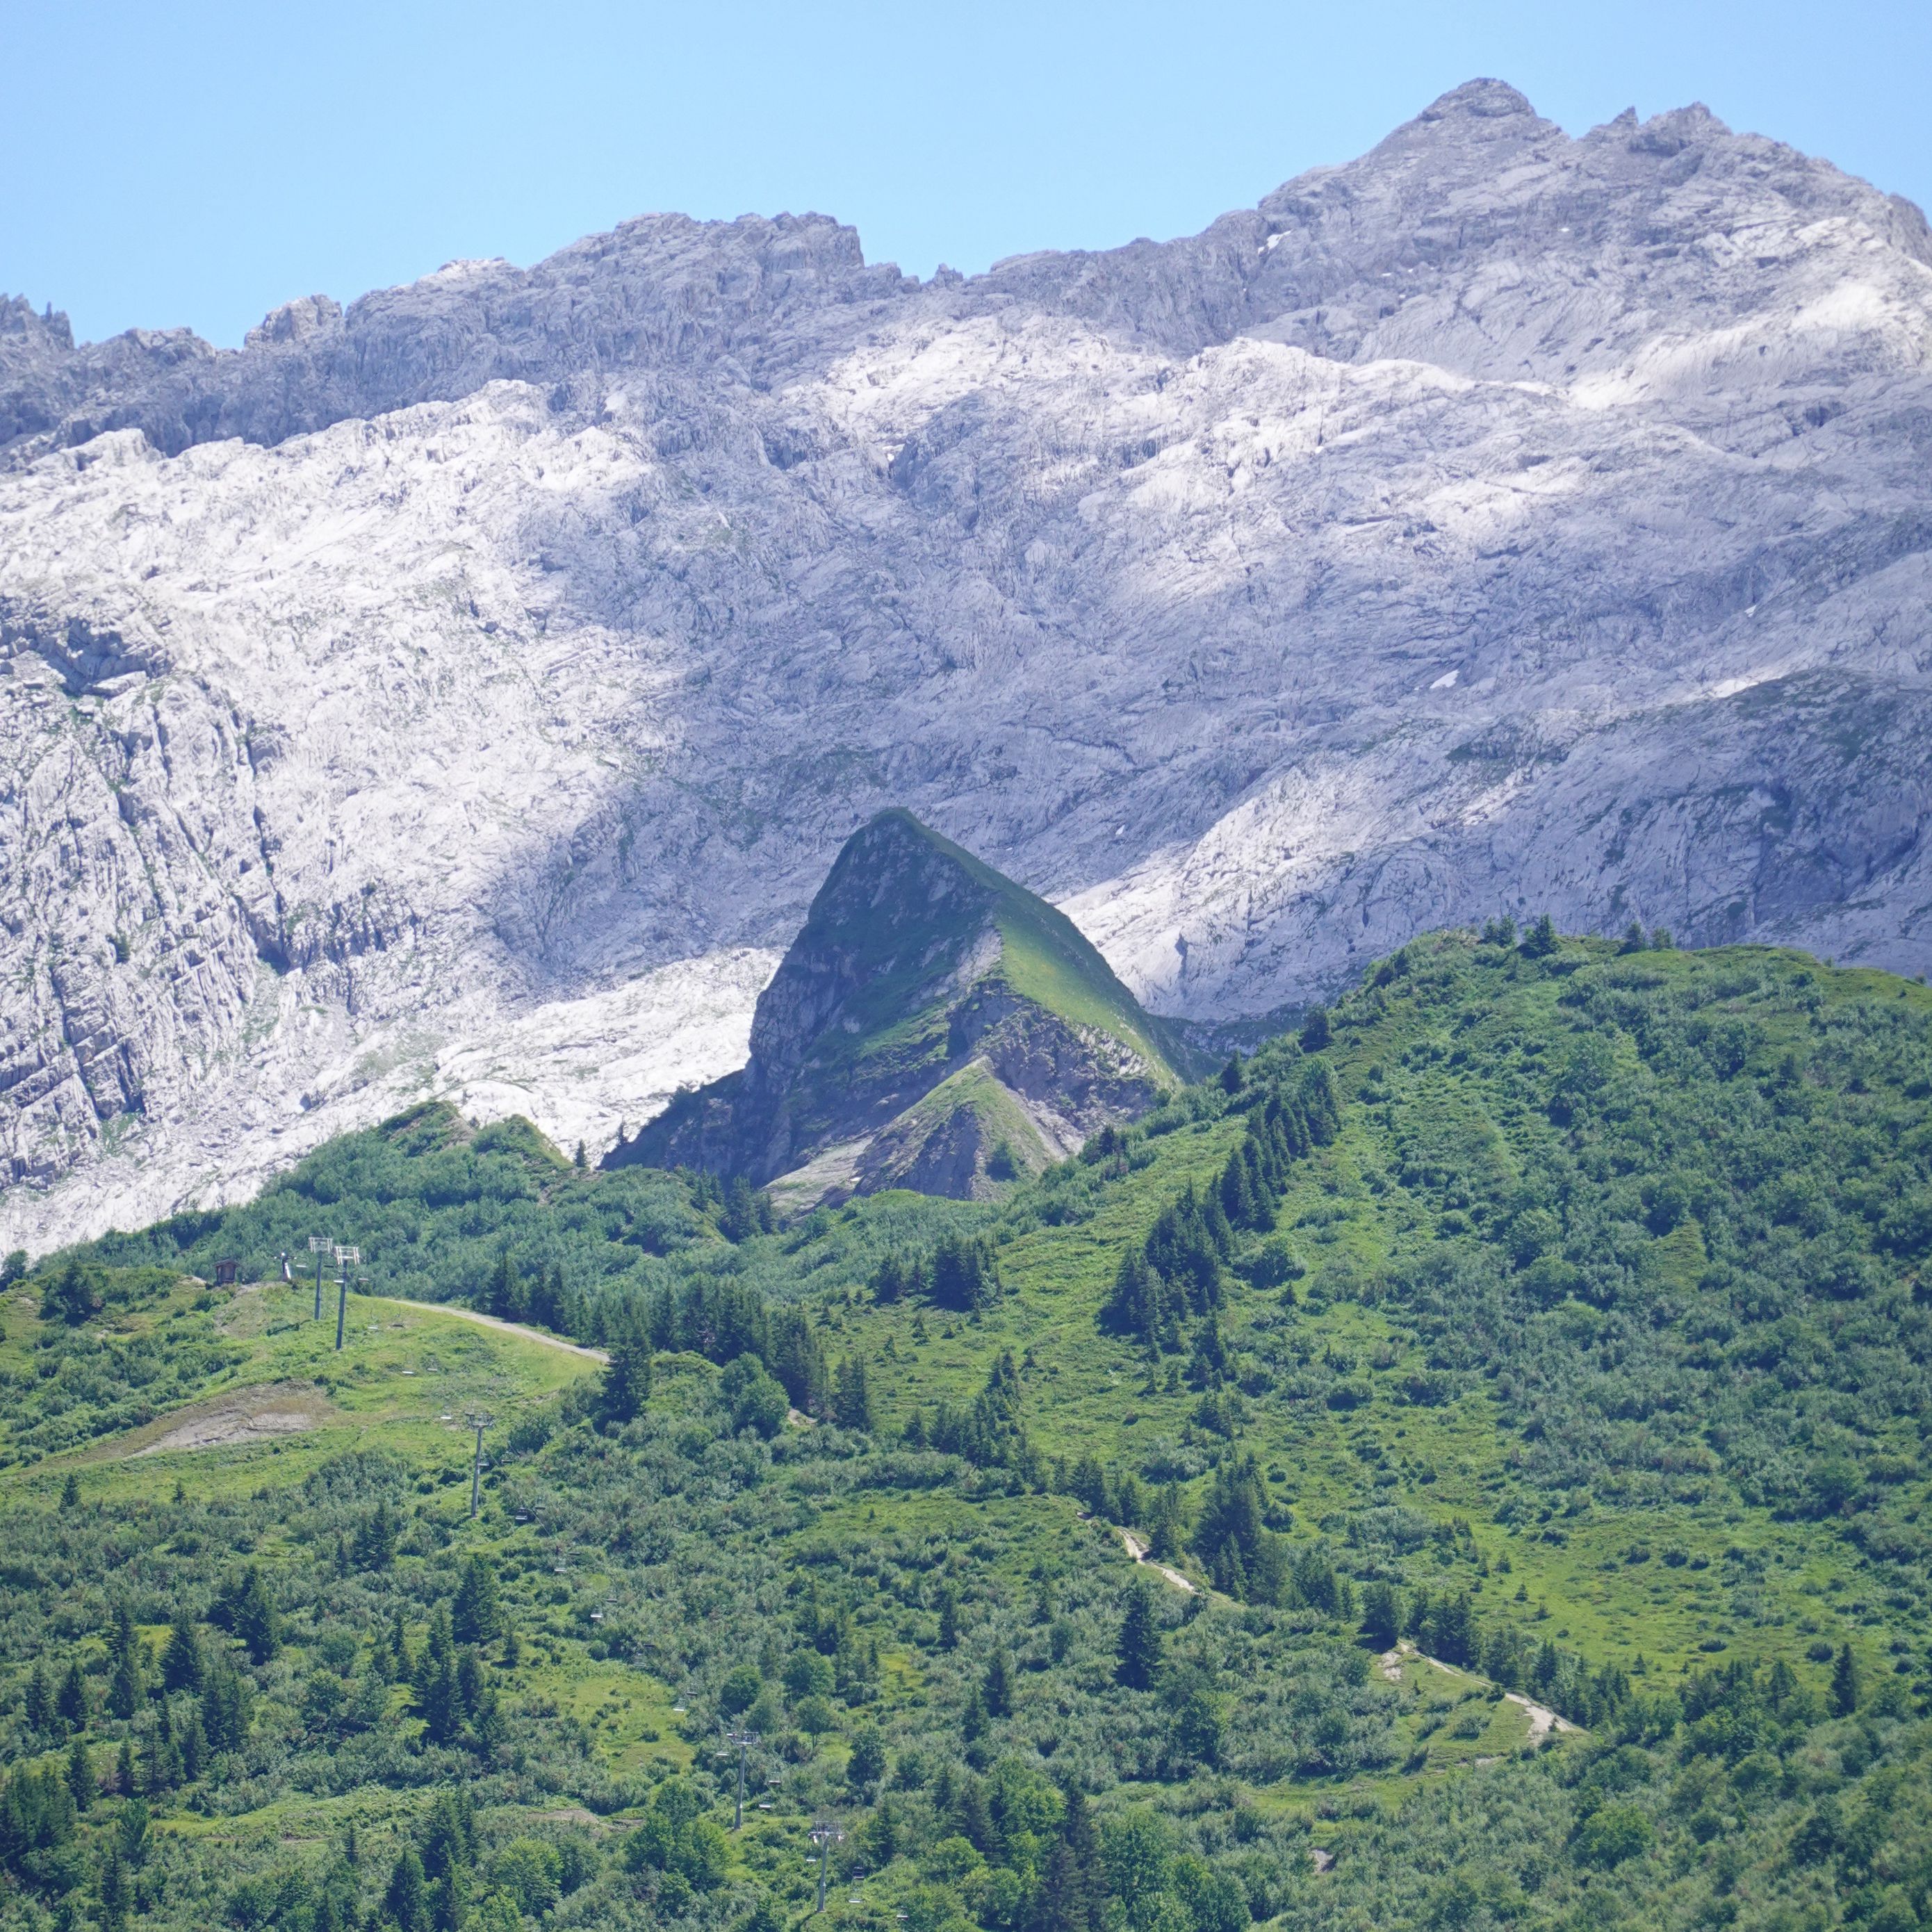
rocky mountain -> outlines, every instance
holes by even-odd
[[[1498,82],[1456,90],[1356,162],[1307,174],[1194,237],[914,280],[864,260],[854,234],[817,216],[706,224],[653,215],[527,268],[468,262],[340,309],[320,297],[277,311],[238,352],[148,332],[76,346],[58,316],[13,303],[0,328],[0,1169],[9,1245],[226,1198],[325,1136],[431,1093],[604,1149],[676,1088],[742,1060],[756,993],[851,828],[898,803],[1060,905],[1154,1012],[1223,1019],[1324,994],[1418,929],[1520,908],[1580,931],[1661,922],[1696,942],[1753,934],[1918,972],[1929,964],[1928,589],[1932,242],[1916,209],[1695,107],[1569,136]]]
[[[1190,1056],[1165,1026],[1145,1012],[1065,916],[899,810],[880,814],[848,840],[754,1011],[746,1065],[707,1086],[682,1092],[634,1138],[620,1138],[604,1164],[684,1166],[779,1185],[781,1195],[817,1201],[898,1185],[961,1198],[979,1196],[1069,1154],[1101,1126],[1135,1119],[1180,1084]]]

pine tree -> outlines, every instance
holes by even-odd
[[[431,1743],[446,1744],[454,1742],[460,1733],[462,1718],[454,1642],[448,1606],[440,1603],[432,1621],[428,1646],[418,1664],[415,1688],[417,1706],[424,1721],[426,1735]]]
[[[1014,1676],[1011,1659],[1003,1648],[994,1651],[983,1679],[983,1695],[986,1709],[990,1716],[1000,1719],[1011,1716],[1013,1706]]]
[[[992,1859],[998,1857],[1001,1849],[1000,1835],[988,1803],[985,1786],[977,1778],[968,1778],[961,1789],[954,1808],[958,1830],[980,1852]]]
[[[132,1718],[140,1706],[143,1694],[136,1636],[130,1611],[124,1603],[116,1606],[110,1642],[110,1675],[106,1708],[110,1715],[122,1720]]]
[[[1151,1592],[1144,1582],[1137,1579],[1131,1588],[1117,1644],[1117,1681],[1129,1689],[1151,1689],[1161,1661],[1161,1636]]]
[[[231,1583],[217,1604],[220,1617],[248,1651],[250,1661],[259,1666],[272,1659],[280,1646],[280,1622],[272,1593],[257,1565],[250,1564],[238,1583]]]
[[[194,1619],[184,1608],[176,1612],[160,1661],[161,1682],[166,1692],[199,1691],[203,1682],[205,1665],[199,1634]]]
[[[1102,1865],[1098,1834],[1083,1794],[1075,1786],[1066,1788],[1060,1840],[1071,1858],[1078,1881],[1072,1897],[1076,1915],[1070,1922],[1073,1932],[1103,1932],[1107,1923],[1107,1897],[1101,1877]],[[1084,1924],[1078,1914],[1082,1907],[1084,1913]]]
[[[110,1842],[102,1861],[98,1880],[100,1932],[126,1932],[132,1906],[131,1889],[124,1863],[118,1847]]]
[[[1549,956],[1557,950],[1558,941],[1550,915],[1546,912],[1540,916],[1521,942],[1520,950],[1525,957],[1538,958]]]
[[[506,1246],[500,1249],[488,1294],[488,1306],[490,1312],[502,1319],[522,1321],[530,1312],[524,1289]]]
[[[473,1804],[466,1787],[454,1792],[441,1791],[432,1803],[422,1839],[422,1856],[424,1877],[434,1884],[443,1882],[470,1864],[475,1856],[475,1826]]]
[[[398,1540],[398,1525],[386,1498],[379,1498],[375,1510],[358,1521],[355,1532],[353,1553],[356,1566],[364,1570],[385,1570],[393,1562]]]
[[[466,1718],[472,1717],[481,1706],[485,1687],[479,1654],[475,1648],[465,1645],[458,1652],[457,1669],[458,1702]]]
[[[37,1660],[30,1676],[26,1694],[25,1714],[28,1728],[38,1732],[46,1732],[52,1729],[55,1721],[53,1694],[43,1664]]]
[[[154,1726],[147,1738],[141,1785],[143,1792],[152,1797],[162,1795],[180,1783],[182,1773],[181,1752],[174,1739],[168,1704],[164,1699],[158,1708]]]
[[[653,1384],[653,1356],[648,1340],[629,1333],[613,1341],[598,1398],[598,1411],[608,1422],[620,1424],[633,1420],[640,1413],[650,1396]]]
[[[1158,1561],[1172,1562],[1179,1557],[1186,1540],[1187,1527],[1178,1482],[1170,1480],[1161,1486],[1149,1526],[1149,1555]]]
[[[1029,1932],[1086,1932],[1088,1920],[1086,1879],[1064,1838],[1055,1841],[1046,1858],[1028,1924]]]
[[[491,1642],[500,1634],[501,1614],[494,1570],[486,1558],[473,1552],[466,1558],[452,1612],[452,1633],[457,1642],[466,1644],[482,1644]]]
[[[956,1648],[959,1638],[958,1592],[950,1582],[941,1586],[938,1604],[938,1641],[940,1648],[949,1650]]]
[[[1431,1616],[1428,1640],[1432,1654],[1452,1664],[1463,1666],[1473,1662],[1477,1644],[1472,1603],[1467,1594],[1460,1594],[1453,1598],[1445,1597],[1436,1604]]]
[[[560,1264],[554,1263],[547,1272],[534,1280],[530,1289],[528,1309],[530,1319],[543,1327],[560,1330],[568,1326],[565,1286]]]
[[[882,1869],[890,1863],[901,1848],[902,1836],[899,1818],[889,1792],[882,1792],[866,1832],[866,1843],[876,1866]]]
[[[250,1702],[247,1688],[239,1675],[223,1661],[208,1671],[199,1705],[200,1722],[210,1752],[218,1754],[239,1749],[246,1739],[250,1720]]]
[[[1160,1280],[1142,1252],[1131,1250],[1122,1258],[1104,1313],[1105,1321],[1116,1330],[1136,1336],[1149,1347],[1155,1346],[1160,1324],[1162,1310]]]
[[[76,1737],[70,1745],[65,1769],[65,1781],[76,1811],[84,1813],[89,1809],[98,1791],[87,1747],[82,1739]]]
[[[970,1745],[984,1736],[989,1719],[982,1685],[975,1683],[970,1690],[960,1721],[960,1735],[963,1742]]]
[[[874,1425],[866,1364],[861,1359],[849,1356],[840,1363],[834,1378],[833,1418],[840,1426],[870,1432]]]
[[[918,1265],[895,1251],[888,1253],[874,1270],[868,1284],[875,1301],[882,1305],[889,1305],[922,1291],[922,1279]]]
[[[1861,1698],[1858,1666],[1848,1642],[1840,1648],[1834,1665],[1830,1689],[1830,1707],[1834,1717],[1847,1718],[1856,1711]]]
[[[386,1646],[392,1666],[393,1681],[413,1682],[416,1671],[416,1659],[410,1645],[401,1610],[399,1606],[393,1611]]]
[[[1234,1226],[1247,1227],[1258,1224],[1259,1211],[1255,1196],[1251,1168],[1242,1160],[1240,1150],[1237,1150],[1225,1166],[1217,1191],[1220,1204],[1227,1221]]]
[[[1399,1606],[1394,1590],[1384,1582],[1372,1582],[1367,1586],[1364,1594],[1360,1628],[1364,1636],[1378,1651],[1386,1652],[1394,1646],[1400,1631]]]
[[[73,1730],[86,1729],[90,1716],[89,1700],[86,1683],[77,1660],[70,1661],[56,1696],[55,1712],[61,1724]]]
[[[382,1910],[388,1923],[398,1932],[433,1932],[426,1894],[428,1889],[422,1857],[414,1846],[408,1846],[398,1857],[384,1896]]]

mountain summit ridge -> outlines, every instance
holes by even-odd
[[[849,828],[898,803],[1060,906],[1150,1011],[1215,1021],[1326,997],[1420,930],[1546,910],[1572,932],[1663,925],[1690,943],[1757,937],[1915,972],[1932,968],[1932,250],[1918,212],[1830,166],[1688,109],[1568,136],[1489,82],[1454,91],[1357,160],[1311,171],[1194,236],[912,284],[826,218],[643,219],[526,268],[464,263],[404,290],[287,305],[240,352],[155,332],[74,347],[58,319],[10,303],[0,322],[0,1239],[20,1246],[230,1197],[331,1134],[425,1099],[533,1115],[560,1143],[601,1151],[687,1082],[742,1060],[753,1000]]]
[[[98,343],[75,344],[65,315],[0,295],[0,454],[13,461],[130,426],[167,454],[230,435],[266,444],[423,402],[460,400],[496,380],[566,382],[631,366],[710,367],[755,388],[803,372],[826,348],[824,320],[997,308],[1020,296],[1174,349],[1198,352],[1389,271],[1349,255],[1378,198],[1360,188],[1420,171],[1429,192],[1482,193],[1544,245],[1578,232],[1576,223],[1539,223],[1553,190],[1576,198],[1572,213],[1601,214],[1606,196],[1675,162],[1684,182],[1716,161],[1727,177],[1807,200],[1817,214],[1864,220],[1891,246],[1932,267],[1932,230],[1916,206],[1763,136],[1736,134],[1699,102],[1638,122],[1634,110],[1573,140],[1506,82],[1479,77],[1448,91],[1354,163],[1312,168],[1190,238],[1008,256],[980,276],[907,277],[892,262],[867,262],[856,230],[817,212],[700,220],[673,212],[642,214],[570,244],[525,268],[500,258],[452,262],[411,283],[368,292],[348,305],[316,292],[270,310],[238,350],[217,349],[187,328],[131,329]],[[1388,233],[1406,266],[1426,262],[1443,238],[1435,222]],[[1176,268],[1199,286],[1193,314],[1176,299]],[[1261,236],[1258,265],[1228,244],[1248,241]],[[565,395],[563,407],[595,410],[592,396]],[[1520,170],[1503,196],[1497,176],[1507,166]]]

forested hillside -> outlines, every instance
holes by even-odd
[[[481,1130],[433,1108],[330,1145],[250,1206],[111,1238],[36,1266],[0,1306],[0,1622],[8,1634],[1,1924],[400,1928],[680,1924],[767,1930],[816,1906],[812,1826],[824,1826],[827,1916],[880,1932],[1199,1932],[1387,1925],[1913,1927],[1932,1886],[1925,1304],[1919,1279],[1932,1239],[1932,998],[1922,986],[1772,952],[1560,940],[1544,926],[1418,940],[1302,1029],[982,1204],[885,1194],[778,1226],[762,1196],[686,1174],[584,1172],[517,1124]],[[362,1249],[340,1354],[304,1268],[316,1234]],[[604,1361],[383,1297],[464,1304],[601,1350]],[[469,1416],[482,1412],[487,1465],[471,1520]],[[748,1730],[747,1808],[734,1832],[735,1730]]]

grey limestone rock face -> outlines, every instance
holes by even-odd
[[[1155,1012],[1214,1020],[1319,997],[1418,930],[1512,910],[1582,930],[1665,923],[1682,940],[1773,939],[1917,973],[1932,964],[1929,804],[1932,244],[1918,212],[1820,161],[1690,109],[1568,136],[1496,81],[1448,94],[1360,159],[1306,175],[1196,236],[911,281],[826,218],[640,219],[535,266],[458,262],[404,290],[290,303],[232,352],[176,331],[78,346],[57,314],[0,302],[0,1240],[29,1244],[248,1187],[317,1137],[431,1093],[524,1112],[592,1149],[744,1057],[752,1001],[843,839],[881,808],[900,805],[1060,904]]]

